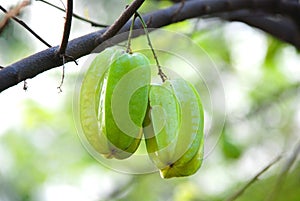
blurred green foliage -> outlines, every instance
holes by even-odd
[[[221,136],[220,143],[220,147],[221,145],[223,155],[229,160],[230,159],[237,159],[241,156],[243,148],[242,147],[242,146],[237,143],[236,140],[230,138],[230,137],[228,133],[228,127],[227,129],[225,125],[223,132]]]
[[[205,160],[203,166],[197,174],[191,177],[166,180],[161,179],[157,172],[144,175],[128,175],[106,168],[89,155],[78,138],[72,108],[72,97],[77,74],[67,73],[66,82],[63,87],[67,89],[63,94],[61,104],[55,108],[42,105],[32,98],[23,98],[19,112],[22,117],[22,122],[0,134],[0,200],[6,201],[67,200],[113,200],[124,201],[141,200],[150,201],[154,200],[195,201],[216,201],[223,200],[237,191],[279,153],[286,151],[290,151],[299,137],[299,82],[289,78],[283,70],[284,66],[279,66],[282,53],[289,46],[267,35],[262,36],[266,43],[264,60],[259,67],[259,78],[255,82],[249,78],[241,81],[233,67],[235,56],[232,50],[236,44],[230,44],[225,36],[227,23],[216,20],[212,23],[205,19],[182,22],[169,26],[163,29],[185,34],[203,49],[212,59],[217,66],[224,85],[225,95],[236,90],[236,95],[244,97],[242,104],[236,106],[238,110],[232,108],[232,102],[227,103],[228,107],[226,123],[221,136],[217,133],[213,133],[208,138],[219,142]],[[11,62],[31,53],[32,48],[24,30],[12,22],[0,36],[0,51],[2,62]],[[272,194],[280,172],[285,163],[284,159],[255,182],[237,201],[263,200]],[[295,164],[285,179],[276,197],[276,201],[294,201],[299,200],[300,174],[299,160]],[[115,16],[123,9],[125,2],[119,4],[115,1],[104,1],[100,4],[106,7],[102,17],[107,18],[111,9]],[[171,1],[147,1],[141,11],[146,12],[171,5]],[[102,12],[96,13],[98,1],[77,2],[90,12],[93,19],[101,18]],[[154,44],[165,45],[171,48],[179,48],[180,44],[170,38],[155,39]],[[147,43],[143,37],[133,41],[134,48],[146,47]],[[170,55],[163,55],[159,58],[162,63],[177,63]],[[182,55],[197,55],[198,52],[182,46]],[[7,103],[0,103],[8,107],[18,107]],[[218,93],[217,88],[212,88],[210,93]],[[250,88],[244,83],[253,83]],[[215,80],[212,77],[209,81],[213,84]],[[246,55],[248,49],[241,49]],[[59,81],[59,76],[55,75],[55,79]],[[231,30],[233,38],[235,30]],[[113,18],[105,21],[112,22]],[[15,96],[9,94],[13,100]],[[206,111],[208,116],[213,115]],[[249,55],[249,60],[254,59]]]

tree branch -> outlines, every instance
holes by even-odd
[[[248,9],[252,11],[263,11],[267,13],[287,15],[292,11],[290,7],[281,6],[287,1],[282,1],[280,5],[277,0],[205,0],[191,0],[185,2],[183,7],[181,3],[175,4],[171,7],[153,12],[143,16],[144,20],[148,22],[148,28],[159,28],[174,23],[188,19],[198,17],[221,13]],[[62,60],[54,54],[58,48],[57,46],[45,50],[30,56],[10,65],[0,71],[0,92],[8,88],[17,84],[25,79],[32,78],[45,71],[62,65]],[[130,4],[135,6],[131,8],[128,7],[117,21],[111,27],[92,33],[83,36],[70,41],[69,42],[66,52],[67,55],[72,55],[76,59],[91,53],[91,51],[106,40],[112,37],[118,33],[124,33],[128,31],[131,23],[128,19],[129,19],[144,1],[142,0],[137,0]],[[300,44],[299,40],[290,42],[296,47],[300,49]],[[140,21],[135,21],[135,27],[141,27]],[[294,6],[300,9],[300,3]]]
[[[289,17],[281,16],[271,16],[270,14],[262,12],[252,12],[248,10],[239,11],[228,13],[218,16],[225,20],[232,21],[239,21],[247,24],[250,26],[258,28],[270,34],[279,39],[288,43],[292,44],[300,50],[300,31],[298,26],[296,22]]]

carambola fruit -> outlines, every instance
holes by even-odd
[[[96,151],[108,158],[112,158],[123,159],[128,157],[134,153],[139,146],[142,135],[142,124],[145,116],[148,103],[148,94],[151,75],[151,71],[148,59],[143,55],[139,53],[130,54],[119,50],[112,49],[108,49],[98,55],[92,63],[88,70],[81,86],[80,101],[80,118],[83,131],[88,141]]]
[[[159,170],[163,178],[179,177],[192,175],[200,168],[203,158],[203,142],[204,136],[203,132],[204,122],[204,118],[202,105],[200,97],[193,85],[183,79],[166,80],[163,84],[157,85],[150,85],[151,79],[151,71],[149,61],[143,54],[137,53],[130,54],[123,51],[112,48],[108,48],[97,56],[90,66],[85,76],[81,87],[79,108],[81,124],[84,133],[89,144],[99,153],[108,158],[124,159],[129,157],[135,152],[139,145],[144,133],[148,155]]]
[[[203,159],[203,109],[199,95],[193,85],[182,79],[176,79],[174,80],[167,80],[161,85],[154,85],[150,87],[149,98],[149,109],[148,114],[151,122],[149,125],[145,125],[144,132],[148,154],[153,162],[160,170],[161,176],[164,178],[187,176],[194,174],[200,167]]]

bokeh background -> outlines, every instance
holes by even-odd
[[[185,35],[202,48],[200,52],[187,48],[183,54],[202,55],[204,50],[212,59],[219,74],[219,81],[206,76],[211,96],[218,96],[218,93],[225,93],[221,108],[214,107],[214,115],[222,117],[226,109],[226,121],[219,120],[222,130],[212,130],[209,137],[217,143],[205,159],[201,169],[191,177],[165,180],[161,179],[158,172],[141,175],[124,174],[105,167],[92,157],[85,149],[78,136],[74,119],[73,100],[77,78],[88,57],[84,57],[78,60],[78,67],[73,63],[66,64],[66,75],[61,94],[57,88],[61,82],[62,68],[53,69],[27,81],[28,91],[23,91],[23,83],[8,89],[0,94],[0,201],[16,201],[21,200],[36,201],[40,200],[51,201],[85,200],[90,201],[115,200],[150,200],[213,201],[224,200],[240,189],[259,172],[273,161],[277,156],[282,155],[282,159],[266,172],[236,200],[242,201],[253,200],[266,200],[273,195],[277,195],[271,200],[297,201],[300,197],[300,168],[299,159],[293,164],[288,173],[279,182],[280,186],[276,186],[280,175],[299,143],[300,111],[300,67],[300,53],[293,47],[284,43],[261,31],[238,22],[228,23],[212,17],[211,19],[194,19],[168,26],[162,29]],[[54,46],[60,44],[64,23],[64,13],[53,8],[39,1],[32,1],[18,16],[49,43]],[[23,28],[11,20],[0,34],[0,65],[5,66],[34,53],[46,48]],[[130,1],[112,0],[97,0],[77,1],[73,12],[99,23],[110,24],[114,21]],[[87,23],[74,19],[72,28],[71,39],[99,29]],[[144,13],[172,5],[170,1],[146,1],[140,12]],[[161,39],[154,37],[152,42],[158,46],[161,43],[179,45],[167,37]],[[0,0],[0,4],[7,10],[21,1],[9,0]],[[142,36],[133,43],[140,48],[148,45]],[[169,57],[160,57],[161,63],[177,64]],[[52,0],[53,4],[63,7],[62,2],[58,0]],[[197,85],[197,80],[191,76],[192,81]],[[0,13],[0,20],[4,18],[4,14]],[[207,110],[207,115],[212,116],[211,111]],[[222,88],[218,83],[221,79]]]

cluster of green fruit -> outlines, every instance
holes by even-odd
[[[149,61],[142,53],[127,53],[121,50],[112,48],[108,48],[97,56],[93,61],[86,73],[81,86],[80,97],[80,116],[81,126],[86,137],[91,146],[99,153],[108,158],[124,159],[130,157],[137,149],[143,136],[145,140],[148,154],[151,160],[160,171],[163,178],[179,177],[192,175],[200,168],[203,158],[203,109],[199,95],[193,85],[183,79],[166,80],[161,84],[155,85],[151,84],[151,70]]]

